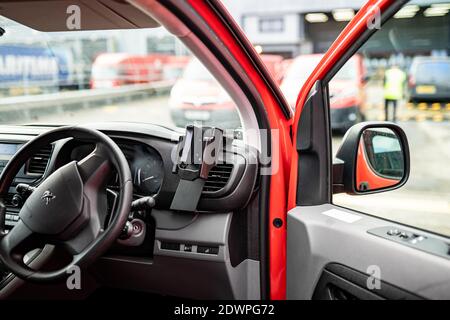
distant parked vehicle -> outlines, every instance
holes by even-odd
[[[66,84],[70,81],[71,73],[68,56],[64,50],[52,50],[42,47],[11,45],[2,45],[0,48],[0,90],[10,90],[22,91],[31,90],[35,93],[56,90],[62,85]]]
[[[196,122],[205,121],[212,125],[219,125],[223,128],[236,128],[240,126],[240,119],[232,100],[226,92],[198,59],[192,58],[181,76],[176,82],[171,91],[169,103],[172,120],[176,126],[183,127],[190,123]]]
[[[188,56],[176,56],[160,54],[140,55],[134,55],[123,53],[105,53],[99,55],[95,60],[92,66],[91,83],[91,88],[106,88],[117,87],[125,85],[142,84],[165,80],[175,80],[180,76],[190,59]]]
[[[409,102],[418,102],[422,101],[427,102],[446,102],[450,101],[450,57],[417,57],[414,58],[410,68],[407,94]]]
[[[125,85],[151,83],[149,82],[160,81],[163,79],[163,57],[160,55],[134,55],[123,53],[105,53],[99,55],[95,60],[92,66],[91,83],[91,88],[104,88],[119,87]]]
[[[235,105],[231,98],[199,60],[192,58],[186,67],[182,75],[176,82],[171,92],[169,102],[172,120],[176,126],[183,127],[190,123],[206,121],[210,125],[216,125],[222,128],[235,129],[241,127],[241,121]],[[281,65],[283,57],[275,55],[261,55],[262,60],[269,72],[275,78],[279,77],[282,70]]]
[[[365,96],[363,87],[367,79],[362,57],[359,55],[355,55],[349,60],[335,76],[329,85],[331,121],[331,126],[333,130],[345,131],[353,125],[364,119],[364,106]],[[287,69],[286,73],[281,85],[281,88],[292,108],[295,109],[295,104],[299,93],[302,86],[322,58],[322,54],[314,54],[310,55],[300,55],[294,59]]]
[[[279,78],[279,83],[281,84],[286,75],[286,73],[289,69],[289,68],[293,61],[293,59],[284,59],[281,64]]]
[[[260,56],[264,64],[265,65],[269,72],[275,80],[277,84],[280,84],[283,76],[283,65],[284,59],[283,57],[279,55],[269,54],[261,54]]]
[[[182,74],[187,65],[191,59],[191,57],[189,56],[170,56],[172,55],[164,57],[163,62],[163,79],[166,80],[175,80],[179,78]]]

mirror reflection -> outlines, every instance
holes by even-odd
[[[405,174],[404,159],[401,141],[397,134],[392,130],[388,128],[370,128],[363,131],[360,141],[357,155],[356,174],[356,182],[357,190],[361,192],[368,191],[372,191],[392,187],[400,183]]]

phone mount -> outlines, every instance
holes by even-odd
[[[195,212],[200,199],[203,187],[208,177],[210,171],[217,163],[221,152],[223,152],[224,138],[223,130],[217,128],[205,127],[199,127],[192,125],[186,126],[186,135],[181,137],[177,149],[177,158],[174,164],[172,172],[181,178],[171,205],[171,210]]]

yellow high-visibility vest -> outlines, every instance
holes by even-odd
[[[386,70],[385,75],[384,94],[384,98],[390,100],[398,100],[402,99],[403,95],[405,82],[406,80],[406,76],[404,72],[398,68],[393,68]]]

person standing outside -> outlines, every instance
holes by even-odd
[[[393,112],[392,121],[396,123],[396,117],[397,107],[399,102],[404,96],[405,84],[406,78],[406,74],[396,65],[394,65],[385,71],[384,82],[384,89],[385,111],[385,120],[389,122],[389,108],[391,104],[393,107]]]

